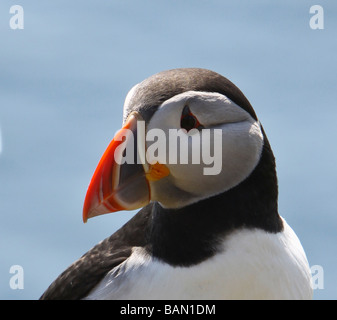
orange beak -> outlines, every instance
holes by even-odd
[[[104,153],[95,171],[88,188],[83,209],[83,221],[86,222],[88,218],[108,213],[124,210],[133,210],[141,207],[150,202],[150,188],[146,172],[149,166],[145,164],[144,158],[145,150],[145,138],[140,135],[137,131],[137,123],[141,119],[138,113],[132,113],[124,126],[115,136]]]

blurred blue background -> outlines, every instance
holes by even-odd
[[[336,146],[337,128],[337,1],[321,1],[317,3],[303,0],[293,1],[211,1],[162,1],[158,0],[140,1],[121,0],[89,1],[0,1],[0,273],[0,299],[37,299],[55,278],[70,264],[98,242],[111,234],[133,216],[134,212],[122,212],[98,217],[82,224],[82,206],[88,184],[102,154],[122,122],[122,109],[125,96],[131,87],[145,78],[162,70],[180,67],[199,67],[211,69],[227,77],[241,89],[250,101],[265,129],[276,156],[279,181],[279,211],[297,233],[306,251],[310,265],[321,265],[324,270],[324,289],[314,291],[314,299],[337,299],[337,214],[336,210],[337,154]],[[324,8],[324,30],[314,30],[309,27],[310,7],[318,3]],[[12,15],[8,11],[13,4],[20,4],[24,10],[24,30],[12,30],[8,24]],[[24,290],[11,290],[9,268],[14,265],[21,265],[24,271]]]

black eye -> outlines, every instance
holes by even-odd
[[[181,119],[181,128],[183,128],[187,130],[188,131],[196,127],[196,120],[193,116],[187,115]]]
[[[200,129],[202,127],[195,115],[193,114],[192,113],[187,105],[186,105],[183,110],[182,112],[180,126],[187,131],[189,131],[194,128]]]

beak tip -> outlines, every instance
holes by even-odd
[[[89,212],[84,206],[82,216],[83,223],[87,223],[87,221],[89,217]]]
[[[102,215],[122,210],[124,209],[122,207],[114,208],[113,207],[109,208],[107,207],[105,202],[102,203],[93,201],[89,203],[89,205],[86,201],[85,204],[83,208],[83,213],[82,215],[83,223],[87,223],[88,219],[101,215]]]
[[[88,194],[85,199],[85,200],[82,213],[82,217],[83,223],[87,223],[87,221],[90,217],[90,215],[92,204],[89,200],[88,202],[89,199]]]

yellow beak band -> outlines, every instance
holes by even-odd
[[[169,175],[170,173],[169,169],[163,164],[161,164],[157,162],[157,163],[154,164],[149,166],[149,169],[147,173],[146,174],[146,179],[149,181],[157,181]]]

